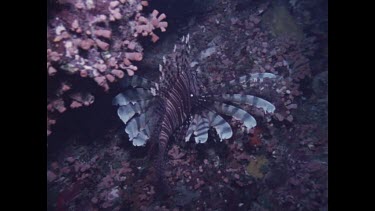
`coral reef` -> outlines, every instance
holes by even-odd
[[[59,9],[52,11],[54,14],[53,18],[48,20],[47,29],[47,82],[48,86],[47,105],[47,136],[52,132],[51,126],[55,123],[59,115],[69,109],[74,109],[84,106],[88,106],[94,102],[94,95],[101,92],[95,88],[95,84],[101,87],[107,93],[111,85],[127,75],[132,76],[138,70],[137,63],[143,59],[143,48],[139,42],[138,34],[151,36],[154,43],[159,39],[154,30],[159,29],[164,33],[169,24],[165,21],[166,15],[154,10],[148,19],[142,15],[143,8],[148,6],[148,2],[139,0],[103,1],[64,0],[58,1]]]

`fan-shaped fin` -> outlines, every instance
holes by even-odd
[[[140,101],[134,104],[128,104],[124,106],[120,106],[117,111],[117,113],[119,117],[124,123],[125,125],[136,113],[139,114],[145,111],[150,101],[151,100],[147,100],[143,101]]]
[[[131,141],[139,132],[137,128],[136,117],[135,117],[133,118],[132,118],[126,126],[125,128],[125,132],[129,135],[129,140]]]
[[[132,88],[139,87],[147,89],[150,89],[155,86],[156,83],[149,80],[145,78],[135,75],[134,75],[130,77],[126,77],[122,80],[121,80],[120,84],[123,88],[134,87]]]
[[[133,104],[135,104],[135,102],[145,100],[150,98],[153,97],[150,91],[147,90],[142,88],[136,88],[134,89],[129,89],[124,92],[119,94],[113,99],[112,104],[115,105],[123,106],[129,104],[130,102]]]
[[[243,83],[254,82],[260,81],[258,82],[263,82],[264,79],[267,78],[273,79],[277,77],[277,76],[271,73],[251,73],[253,74],[245,75],[230,81],[226,83],[222,83],[220,86],[224,88],[225,87],[232,85],[245,84]]]
[[[196,143],[204,143],[207,141],[208,137],[209,123],[208,119],[204,116],[203,115],[199,115],[197,122],[197,126],[195,131],[194,132],[195,137],[194,138]]]
[[[145,144],[147,140],[151,137],[151,131],[155,125],[156,121],[156,118],[153,118],[152,115],[156,115],[153,109],[148,109],[147,112],[144,112],[139,115],[132,118],[128,123],[125,128],[125,132],[129,135],[129,140],[132,141],[134,146],[141,146]]]
[[[214,108],[220,113],[222,113],[226,115],[231,116],[237,120],[240,120],[248,129],[249,130],[254,127],[256,126],[256,121],[253,116],[248,113],[245,111],[237,107],[223,103],[214,102]]]
[[[146,115],[147,114],[143,113],[142,114],[131,119],[127,125],[126,126],[125,131],[129,136],[129,140],[131,141],[136,137],[137,137],[140,132],[145,129],[146,123],[146,119],[145,121]]]
[[[141,132],[135,137],[134,137],[132,141],[134,146],[144,146],[149,138],[145,133]]]
[[[242,76],[236,79],[230,81],[229,83],[232,85],[240,83],[255,82],[260,81],[258,82],[263,82],[264,79],[267,78],[273,79],[277,77],[277,76],[271,73],[250,73],[252,74]]]
[[[224,100],[230,101],[235,103],[246,104],[257,107],[258,108],[263,109],[265,113],[273,113],[275,110],[275,106],[269,102],[261,98],[254,96],[250,95],[236,94],[224,94],[220,97]]]
[[[233,133],[231,127],[226,121],[225,119],[224,119],[218,114],[211,111],[208,111],[207,116],[208,116],[209,124],[210,126],[214,127],[221,141],[224,139],[228,139],[232,137]]]

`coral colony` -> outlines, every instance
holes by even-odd
[[[141,61],[143,57],[143,49],[137,39],[140,36],[151,36],[152,42],[157,42],[159,38],[153,31],[159,29],[164,33],[169,24],[163,20],[167,17],[164,13],[160,14],[156,9],[149,15],[145,16],[141,15],[143,8],[148,6],[148,1],[130,0],[128,1],[94,1],[64,1],[74,5],[70,10],[66,10],[51,21],[47,28],[47,64],[48,86],[47,111],[47,135],[51,134],[51,125],[55,124],[59,114],[64,113],[68,108],[72,109],[91,105],[95,99],[93,95],[90,91],[80,90],[80,84],[87,78],[93,79],[104,91],[108,91],[111,83],[114,83],[126,75],[132,76],[139,69],[132,63],[135,61]],[[115,24],[121,25],[120,31],[114,32]]]
[[[163,0],[146,1],[136,0],[57,0],[48,8],[47,37],[47,136],[48,140],[47,181],[47,210],[54,210],[243,210],[327,210],[328,190],[327,83],[328,83],[326,14],[324,1],[275,1],[217,0],[213,1]],[[60,137],[72,113],[87,111],[88,116],[107,115],[110,123],[102,119],[78,123],[74,122],[69,127],[76,127],[78,132]],[[100,125],[100,130],[81,129],[78,124],[87,124],[89,129],[93,123]],[[107,105],[106,110],[95,106],[99,103]]]

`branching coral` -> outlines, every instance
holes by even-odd
[[[63,9],[55,12],[54,19],[49,20],[47,26],[47,80],[48,84],[47,109],[47,135],[51,134],[51,126],[56,123],[56,118],[62,113],[69,109],[73,109],[93,104],[95,92],[91,80],[108,92],[111,83],[116,82],[127,75],[132,76],[138,69],[135,63],[143,60],[143,48],[137,40],[139,28],[145,28],[141,33],[145,36],[150,34],[156,43],[157,35],[152,31],[159,28],[164,32],[168,24],[163,20],[167,17],[164,13],[157,17],[158,13],[155,9],[147,20],[141,13],[144,7],[148,6],[148,2],[139,0],[101,1],[66,0],[58,2]]]
[[[166,15],[163,13],[159,15],[159,12],[156,10],[154,10],[151,15],[147,18],[143,16],[137,16],[136,19],[137,20],[135,28],[136,32],[135,31],[135,36],[137,36],[140,34],[143,36],[151,36],[152,43],[153,42],[155,42],[160,38],[152,31],[159,27],[162,32],[165,32],[167,27],[168,27],[168,23],[166,21],[162,21],[166,18]]]

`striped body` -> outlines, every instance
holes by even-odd
[[[230,124],[221,116],[223,115],[231,117],[242,122],[248,130],[256,126],[257,123],[254,117],[238,106],[242,103],[262,109],[266,113],[274,113],[275,107],[273,104],[256,96],[240,94],[217,94],[219,90],[210,90],[214,87],[206,87],[207,93],[202,93],[200,88],[205,84],[200,84],[197,76],[197,72],[190,67],[189,54],[190,47],[188,45],[189,36],[182,38],[182,42],[176,45],[173,52],[165,58],[163,56],[163,64],[159,66],[160,76],[158,82],[153,82],[141,77],[136,76],[125,78],[122,84],[126,90],[115,97],[113,101],[113,105],[119,105],[118,114],[121,120],[126,124],[125,131],[129,136],[129,140],[136,146],[144,146],[150,140],[152,148],[158,149],[158,157],[156,160],[156,168],[159,177],[162,177],[165,163],[164,157],[170,138],[175,135],[180,129],[185,138],[181,140],[190,141],[193,137],[196,143],[205,143],[208,139],[209,128],[214,128],[221,141],[232,137],[233,133]],[[231,86],[240,84],[244,87],[249,87],[249,83],[262,83],[265,78],[274,80],[278,78],[274,74],[268,73],[253,73],[228,82],[220,84],[218,87],[224,90]],[[182,126],[186,126],[185,130],[181,130]]]

